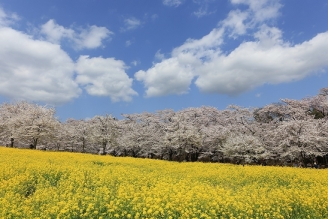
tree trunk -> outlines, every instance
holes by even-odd
[[[106,155],[106,150],[107,142],[105,141],[103,141],[102,146],[102,151],[101,155]]]
[[[30,149],[36,149],[36,147],[38,142],[38,138],[34,138],[36,139],[33,139],[33,143],[31,144],[30,145]]]
[[[168,155],[170,156],[168,157],[170,162],[171,161],[173,160],[173,150],[171,149],[169,149]]]
[[[11,144],[10,142],[10,147],[14,147],[14,138],[10,138]]]
[[[127,150],[125,149],[124,148],[123,153],[124,155],[122,156],[126,157],[128,154]]]
[[[82,153],[85,153],[85,138],[83,138],[82,143]]]

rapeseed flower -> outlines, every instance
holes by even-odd
[[[101,218],[105,219],[114,218],[215,218],[262,218],[326,218],[328,214],[328,171],[324,169],[310,169],[252,166],[237,166],[229,164],[195,163],[179,163],[147,159],[121,158],[83,154],[63,153],[4,148],[0,148],[0,218]]]

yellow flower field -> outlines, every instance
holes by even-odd
[[[0,218],[61,218],[193,218],[328,218],[328,170],[316,169],[305,169],[284,167],[238,166],[228,164],[206,163],[179,163],[155,160],[127,158],[58,152],[52,152],[5,148],[0,147]]]

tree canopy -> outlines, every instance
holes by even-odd
[[[168,109],[151,113],[147,112],[136,114],[122,114],[123,119],[119,120],[110,115],[96,115],[93,119],[83,120],[70,119],[65,122],[60,122],[55,116],[55,108],[48,107],[26,102],[4,103],[0,105],[0,137],[3,144],[13,147],[28,147],[34,149],[61,150],[88,153],[110,154],[116,156],[146,157],[160,159],[183,161],[240,162],[262,162],[266,161],[283,162],[296,161],[300,162],[313,161],[318,155],[322,157],[328,155],[328,88],[322,88],[316,96],[304,98],[300,100],[283,99],[278,103],[272,103],[260,108],[248,108],[232,105],[223,110],[207,106],[184,109],[176,112]]]

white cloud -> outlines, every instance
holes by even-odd
[[[48,22],[41,26],[41,33],[45,35],[47,40],[50,42],[59,44],[65,38],[72,42],[74,48],[79,50],[84,49],[93,49],[102,46],[102,41],[107,38],[109,38],[113,33],[104,27],[100,27],[93,25],[83,29],[79,29],[79,31],[70,28],[66,28],[58,24],[52,19],[48,21]]]
[[[282,39],[282,32],[280,29],[273,27],[269,27],[266,25],[262,25],[259,30],[259,31],[254,34],[254,38],[258,40],[256,41],[263,47],[269,48],[278,44],[278,45],[282,45],[284,44],[288,45],[288,43],[284,43]]]
[[[20,19],[18,15],[14,13],[8,13],[10,14],[6,13],[0,6],[0,27],[3,26],[7,26],[11,24]]]
[[[320,34],[310,40],[294,46],[284,43],[274,32],[278,31],[274,28],[273,30],[263,31],[268,33],[267,36],[263,36],[264,33],[260,33],[261,37],[258,41],[248,42],[243,43],[228,55],[221,55],[216,57],[210,62],[205,63],[198,69],[199,75],[195,83],[203,92],[231,94],[230,95],[238,94],[264,84],[269,83],[273,84],[289,82],[301,79],[309,75],[317,73],[320,70],[328,66],[328,57],[324,55],[328,48],[328,42],[325,40],[328,36],[328,32]]]
[[[87,56],[80,56],[76,64],[76,70],[77,74],[76,81],[80,84],[85,87],[86,91],[91,95],[100,96],[109,96],[113,102],[122,100],[125,101],[131,101],[132,97],[137,94],[132,88],[132,83],[133,79],[129,78],[125,71],[126,67],[123,61],[117,60],[113,58],[106,58],[98,57],[90,58]]]
[[[282,6],[279,2],[279,0],[230,0],[232,4],[238,5],[239,4],[243,4],[248,6],[250,11],[252,14],[251,21],[254,23],[258,23],[273,19],[279,16],[279,10]]]
[[[157,14],[153,14],[151,17],[152,22],[153,21],[157,20],[159,16]]]
[[[210,33],[199,40],[189,39],[181,46],[172,50],[172,58],[165,59],[164,55],[160,53],[160,50],[156,52],[155,57],[162,62],[156,64],[146,71],[140,71],[135,74],[136,79],[143,82],[146,88],[146,97],[169,95],[172,94],[183,94],[188,92],[192,80],[196,75],[196,70],[201,65],[202,61],[208,59],[216,53],[216,49],[222,42],[223,29],[213,29]]]
[[[199,40],[190,39],[186,41],[186,43],[172,51],[172,58],[164,59],[164,55],[157,51],[156,58],[161,59],[161,62],[156,64],[151,68],[146,71],[138,71],[135,75],[136,80],[143,82],[146,88],[146,97],[160,96],[174,94],[183,94],[188,92],[192,80],[196,74],[194,70],[201,65],[202,59],[206,59],[214,54],[215,48],[221,44],[222,40],[221,38],[223,33],[221,29],[215,29]]]
[[[124,21],[124,27],[120,29],[122,30],[120,31],[127,31],[131,30],[136,29],[140,26],[141,26],[141,21],[133,17],[129,18],[126,18]]]
[[[208,6],[204,6],[202,7],[201,7],[196,11],[193,13],[195,16],[199,18],[210,15],[211,14],[215,13],[215,11],[210,11],[208,10]]]
[[[160,60],[160,61],[165,59],[165,56],[162,52],[161,54],[161,50],[158,50],[155,55],[155,59]]]
[[[172,94],[182,94],[187,92],[193,79],[195,79],[195,84],[202,92],[235,95],[268,83],[274,84],[289,82],[302,79],[307,76],[321,72],[328,66],[328,57],[325,53],[328,49],[328,32],[319,34],[308,41],[293,46],[282,38],[283,32],[276,27],[269,27],[271,20],[278,16],[280,6],[279,1],[263,0],[231,0],[235,4],[247,4],[248,8],[244,10],[234,10],[228,14],[227,18],[219,23],[219,27],[215,28],[208,34],[200,39],[189,39],[182,45],[172,50],[171,57],[162,60],[147,70],[137,72],[134,78],[143,82],[146,88],[146,97],[157,96]],[[221,49],[226,36],[243,36],[241,35],[253,36],[253,40],[244,41],[229,53],[224,53]]]
[[[191,81],[194,77],[192,67],[189,63],[193,61],[188,59],[190,58],[196,61],[191,55],[186,55],[190,57],[182,57],[183,55],[179,56],[181,57],[176,57],[164,60],[160,63],[158,63],[150,69],[146,71],[139,71],[135,74],[135,78],[139,81],[143,81],[146,87],[147,87],[146,94],[147,97],[159,96],[173,94],[183,94],[188,92]]]
[[[281,4],[276,0],[230,0],[235,5],[243,4],[249,7],[246,10],[242,11],[238,9],[230,11],[226,19],[221,22],[222,26],[227,29],[226,31],[230,32],[230,37],[236,38],[238,36],[246,34],[248,29],[253,29],[258,27],[262,25],[266,22],[269,22],[279,16],[279,9],[281,8]]]
[[[209,11],[210,6],[210,2],[211,3],[215,2],[215,0],[193,0],[194,3],[199,5],[199,7],[197,11],[193,12],[194,15],[199,18],[206,16],[207,16],[216,12],[215,10],[213,11]]]
[[[231,33],[230,36],[234,37],[245,34],[247,30],[247,26],[245,23],[246,19],[248,18],[249,14],[248,12],[243,12],[239,10],[235,10],[230,12],[229,12],[228,16],[222,23],[223,27],[230,29]]]
[[[108,29],[104,27],[100,27],[94,25],[90,26],[87,29],[83,29],[76,39],[74,41],[76,42],[77,48],[82,49],[86,48],[87,49],[93,49],[102,46],[102,41],[107,38],[113,33],[108,30]]]
[[[134,66],[138,66],[136,65],[140,64],[140,62],[135,60],[130,63]]]
[[[80,90],[78,86],[73,80],[74,64],[68,55],[57,45],[45,41],[35,40],[28,35],[8,27],[0,27],[0,95],[13,99],[35,101],[39,101],[54,104],[64,103],[79,96]]]
[[[210,57],[210,55],[219,51],[219,46],[221,46],[223,42],[223,39],[224,29],[220,28],[216,28],[211,31],[211,32],[200,39],[199,40],[195,39],[188,39],[184,44],[179,47],[175,48],[172,52],[172,56],[177,56],[182,53],[188,53],[192,54],[200,59],[206,59]]]
[[[46,23],[41,26],[41,33],[45,35],[46,35],[47,40],[53,43],[59,44],[62,38],[65,38],[74,39],[75,31],[71,29],[65,28],[64,27],[59,25],[52,19]]]
[[[183,3],[185,1],[183,0],[163,0],[163,4],[167,6],[170,6],[177,7]]]
[[[208,11],[207,12],[207,8],[204,8],[200,7],[197,11],[193,12],[194,15],[199,18],[207,15]]]
[[[104,27],[90,26],[84,29],[75,30],[58,25],[54,20],[50,20],[40,28],[47,40],[35,40],[32,36],[5,26],[1,25],[8,24],[7,20],[10,18],[0,7],[0,94],[11,99],[21,100],[38,101],[53,104],[60,104],[71,100],[78,97],[81,92],[79,85],[83,86],[90,95],[108,96],[114,101],[130,101],[132,96],[138,94],[131,88],[133,79],[130,79],[125,72],[126,67],[123,61],[116,60],[112,58],[90,58],[87,56],[81,56],[75,64],[67,53],[62,50],[59,44],[64,38],[73,43],[75,47],[79,49],[86,48],[95,48],[101,46],[103,39],[108,38],[111,32]],[[74,72],[78,73],[75,80],[74,77]]]
[[[131,40],[127,40],[125,43],[125,46],[128,47],[131,45],[132,45],[132,41]]]

